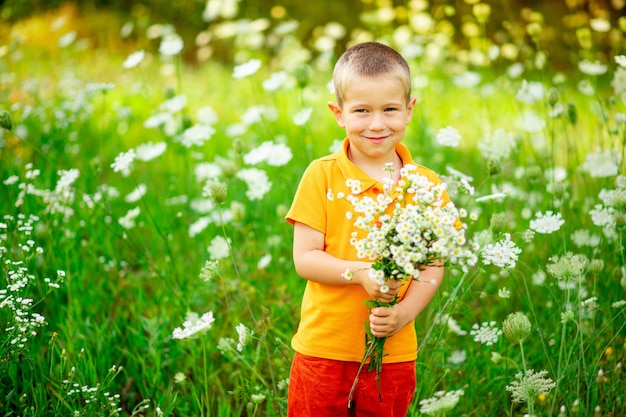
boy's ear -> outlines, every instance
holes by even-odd
[[[411,97],[409,100],[409,102],[407,108],[407,117],[406,124],[408,124],[411,122],[415,105],[416,103],[416,99],[415,97]]]
[[[345,124],[343,120],[343,113],[341,108],[338,104],[333,102],[329,102],[328,104],[328,108],[330,109],[334,116],[337,122],[340,127],[345,128]]]

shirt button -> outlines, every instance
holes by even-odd
[[[374,193],[379,193],[380,191],[381,190],[377,187],[374,187],[373,190]]]

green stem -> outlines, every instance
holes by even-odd
[[[562,362],[565,349],[565,343],[568,319],[564,318],[562,325],[561,338],[560,342],[558,359],[557,364],[556,383],[554,391],[554,395],[551,407],[550,415],[554,414],[554,412],[558,395],[557,395],[559,390],[562,377],[561,373],[562,373],[563,366]],[[566,298],[565,307],[569,306],[570,294],[570,289],[568,288],[566,292]]]

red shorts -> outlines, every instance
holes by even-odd
[[[383,364],[381,375],[381,402],[378,395],[378,384],[375,371],[367,371],[367,364],[362,369],[357,386],[353,395],[353,406],[348,410],[348,396],[360,363],[317,358],[295,353],[290,372],[288,399],[288,417],[345,417],[350,416],[405,417],[414,395],[416,384],[416,369],[414,361],[398,363]]]

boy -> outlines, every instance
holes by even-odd
[[[382,403],[379,398],[375,371],[361,373],[350,409],[351,416],[405,416],[414,395],[416,380],[415,361],[418,348],[413,320],[430,302],[443,279],[444,267],[428,267],[419,273],[424,282],[387,280],[388,292],[369,277],[367,271],[371,264],[358,258],[350,240],[356,229],[345,213],[352,211],[347,199],[334,197],[351,193],[361,196],[375,196],[383,190],[383,179],[390,175],[386,167],[392,166],[393,181],[398,182],[401,167],[407,164],[417,165],[401,141],[414,110],[415,98],[411,97],[409,66],[403,57],[392,48],[377,42],[367,42],[350,47],[339,59],[334,70],[333,77],[337,102],[328,104],[339,126],[345,129],[347,136],[340,151],[312,162],[305,171],[286,219],[294,226],[293,258],[297,273],[307,281],[301,308],[301,322],[291,342],[295,352],[291,370],[288,400],[288,417],[346,417],[348,397],[365,349],[365,322],[369,322],[374,337],[387,337],[380,383]],[[397,294],[399,301],[394,306],[369,309],[362,303],[371,298],[389,304]],[[435,173],[418,165],[421,174],[436,183],[441,182]],[[351,189],[345,182],[349,179],[358,179],[361,185],[359,190]],[[350,281],[341,276],[348,269],[355,272]]]

